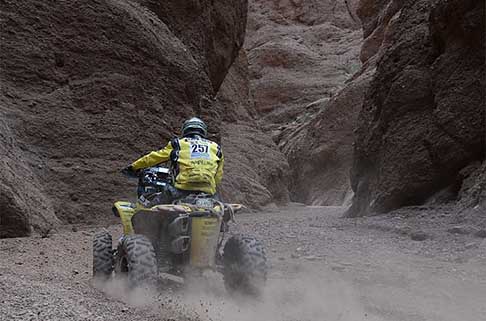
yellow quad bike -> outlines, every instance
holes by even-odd
[[[169,169],[162,167],[152,167],[139,172],[138,178],[138,198],[136,203],[117,201],[113,207],[114,216],[120,217],[125,235],[120,239],[116,248],[112,249],[112,238],[108,231],[103,230],[95,234],[93,246],[93,273],[95,277],[108,278],[114,274],[124,274],[132,287],[156,281],[160,273],[167,273],[182,277],[187,270],[201,271],[208,269],[222,272],[227,291],[248,294],[257,294],[266,281],[268,265],[264,247],[260,241],[252,237],[240,235],[231,236],[225,243],[225,233],[228,229],[228,223],[234,220],[234,213],[243,207],[238,204],[225,204],[206,194],[190,194],[172,203],[168,203],[170,199],[167,195],[167,185],[172,183]]]

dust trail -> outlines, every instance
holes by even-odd
[[[195,309],[192,304],[186,304],[182,298],[181,294],[175,289],[168,287],[159,285],[155,287],[130,288],[126,279],[119,277],[106,280],[93,280],[93,286],[100,290],[110,297],[123,302],[127,304],[127,309],[136,308],[151,312],[151,314],[156,315],[163,321],[169,320],[174,321],[204,321],[199,317],[200,312],[199,309]]]
[[[208,272],[201,277],[194,277],[186,279],[186,285],[181,289],[165,289],[161,291],[138,289],[130,291],[123,280],[117,280],[103,283],[100,288],[110,296],[134,306],[157,311],[162,320],[187,320],[210,321],[380,321],[383,320],[367,313],[360,303],[355,291],[351,285],[343,280],[335,272],[300,266],[292,273],[286,273],[284,278],[275,273],[268,281],[261,296],[257,298],[252,298],[230,295],[225,291],[221,274]]]
[[[281,278],[271,278],[265,288],[263,295],[259,298],[255,299],[229,296],[222,287],[222,282],[219,275],[214,275],[197,280],[193,279],[189,281],[183,296],[183,302],[197,311],[202,320],[223,321],[338,321],[358,321],[362,320],[377,321],[382,319],[369,315],[363,308],[351,285],[342,280],[334,272],[318,271],[307,268],[289,277]]]
[[[108,280],[104,280],[98,279],[94,280],[94,286],[105,293],[109,296],[113,298],[124,302],[134,307],[145,306],[150,305],[155,303],[155,293],[153,290],[144,288],[130,289],[128,282],[125,278],[118,277]]]

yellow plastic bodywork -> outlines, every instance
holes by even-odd
[[[221,222],[222,221],[220,217],[192,217],[192,228],[190,252],[190,265],[194,267],[213,267],[215,264],[215,255],[217,248],[220,230]]]
[[[124,235],[133,234],[133,228],[132,224],[131,219],[138,209],[137,210],[137,205],[127,201],[117,201],[114,205],[119,215],[122,222]]]
[[[166,204],[162,205],[157,205],[153,207],[149,208],[145,208],[142,204],[138,203],[133,203],[126,201],[118,201],[114,203],[114,205],[120,217],[123,227],[123,231],[125,235],[134,234],[132,222],[131,220],[134,214],[141,210],[158,211],[172,211],[185,213],[189,213],[198,210],[198,209],[189,206],[181,205]],[[214,209],[219,211],[219,207]]]
[[[192,217],[191,222],[190,266],[205,268],[215,266],[215,255],[217,248],[223,216],[214,214],[210,216],[198,217]],[[189,205],[182,204],[178,205],[169,204],[157,205],[150,208],[146,208],[140,203],[133,203],[126,201],[117,201],[114,205],[120,217],[123,227],[123,231],[125,235],[134,234],[132,222],[132,218],[138,211],[155,211],[187,213],[202,211],[207,211],[207,209],[199,208]],[[225,204],[235,212],[245,207],[239,204]],[[216,213],[221,212],[221,207],[218,205],[212,210]]]

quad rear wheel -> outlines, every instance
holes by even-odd
[[[110,277],[112,273],[113,269],[112,238],[110,234],[107,230],[103,229],[95,234],[93,241],[93,276],[97,278],[101,278],[106,279]]]
[[[146,236],[134,234],[136,235],[129,235],[124,237],[118,249],[118,254],[115,269],[116,273],[126,274],[128,279],[129,285],[133,287],[137,286],[148,285],[155,281],[158,273],[157,262],[155,252],[153,246]]]
[[[239,293],[247,295],[258,295],[266,281],[268,268],[266,256],[263,245],[260,241],[252,237],[237,235],[231,237],[225,245],[223,255],[223,273],[225,286],[230,293]]]

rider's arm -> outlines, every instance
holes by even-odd
[[[170,156],[173,149],[172,143],[170,142],[162,149],[157,151],[153,151],[150,153],[142,157],[137,160],[131,165],[134,170],[136,170],[153,166],[163,162],[166,162],[170,160]]]
[[[224,156],[221,149],[218,150],[218,151],[220,158],[218,165],[217,171],[215,176],[215,180],[216,186],[219,186],[221,182],[223,175],[224,160]]]

